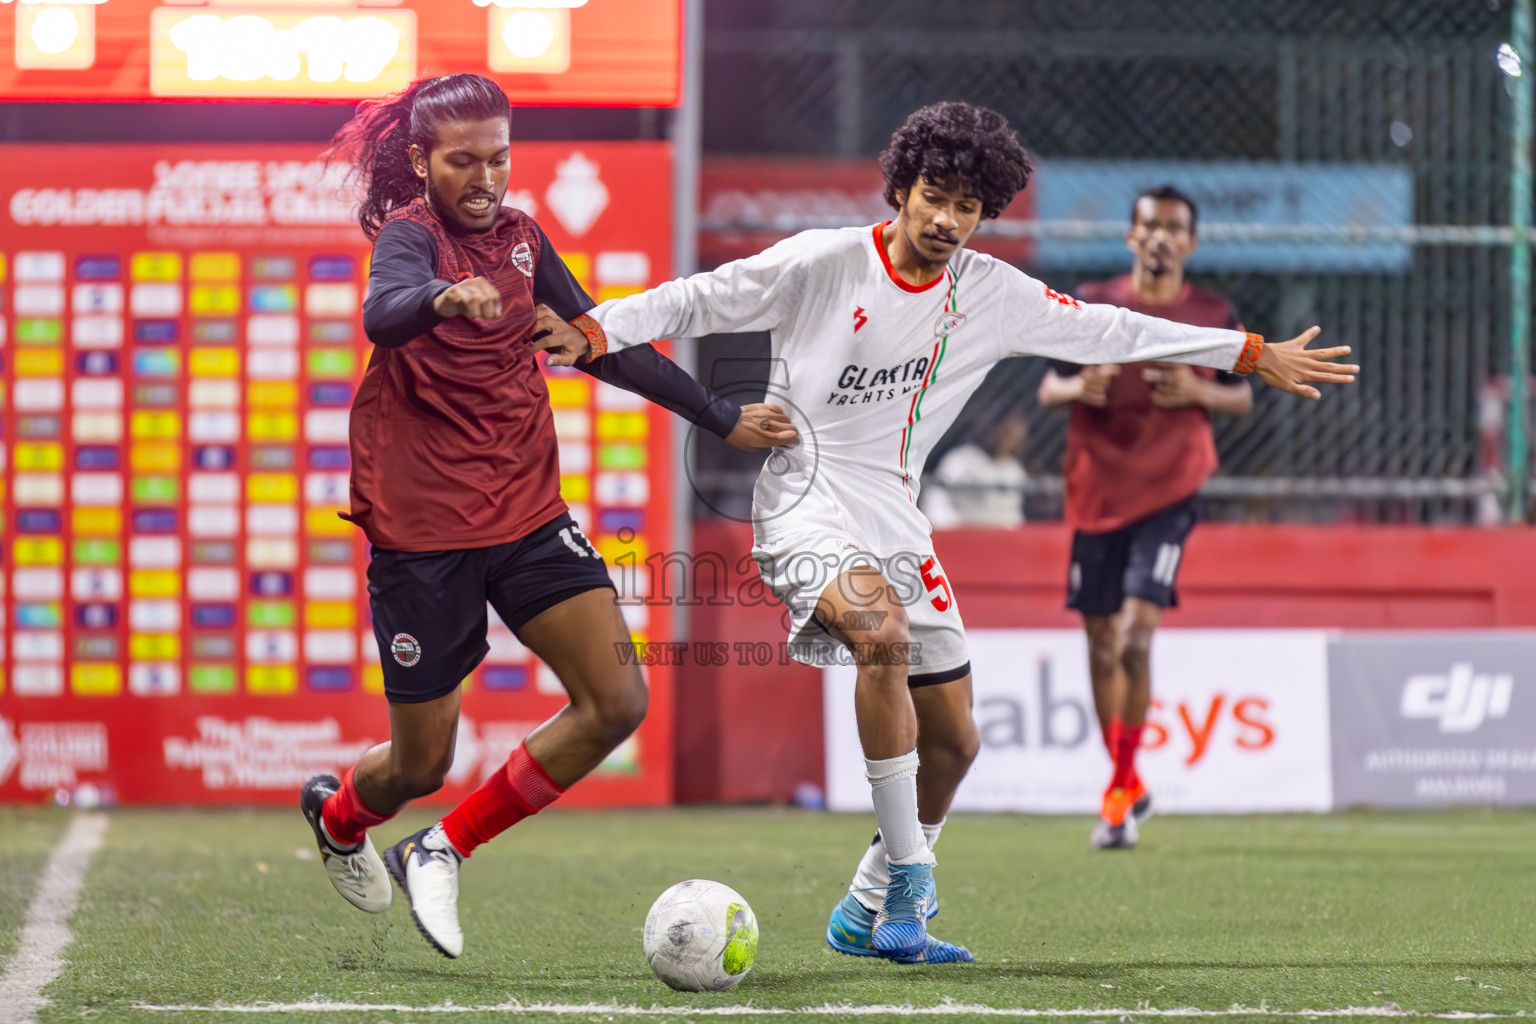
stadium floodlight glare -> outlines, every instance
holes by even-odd
[[[525,59],[535,58],[546,54],[555,40],[556,29],[545,14],[535,11],[519,11],[508,19],[502,29],[502,39],[514,56]]]
[[[1522,63],[1521,56],[1509,42],[1501,43],[1497,51],[1496,60],[1501,71],[1506,75],[1512,78],[1519,78],[1522,74]]]
[[[32,69],[82,69],[92,67],[95,59],[95,17],[93,4],[50,4],[22,3],[17,6],[15,18],[15,60],[17,68]]]
[[[496,5],[489,10],[489,24],[487,62],[491,70],[511,73],[558,74],[567,70],[570,64],[570,13],[564,6],[520,4],[516,7]]]
[[[63,7],[49,7],[39,12],[32,25],[31,34],[33,42],[39,49],[48,54],[58,54],[64,52],[80,35],[80,25],[73,13]]]

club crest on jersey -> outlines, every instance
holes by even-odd
[[[422,654],[422,647],[415,637],[406,633],[398,633],[393,637],[390,649],[395,661],[405,667],[412,667],[420,661]]]
[[[966,319],[966,315],[956,312],[946,311],[937,319],[934,330],[935,336],[942,337],[952,334],[962,326]]]
[[[533,259],[530,246],[527,242],[520,242],[512,250],[509,258],[511,263],[526,277],[532,277],[534,270]]]

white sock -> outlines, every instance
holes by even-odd
[[[866,759],[866,774],[871,786],[877,820],[889,861],[894,864],[933,863],[933,858],[918,821],[916,783],[919,761],[915,750],[895,758],[878,760]]]
[[[877,832],[875,838],[863,854],[849,888],[850,893],[869,911],[877,913],[884,901],[886,888],[889,884],[889,865],[887,851],[881,834]],[[942,820],[935,824],[919,824],[930,851],[935,845],[946,821]]]

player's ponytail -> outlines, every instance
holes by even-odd
[[[337,131],[325,156],[352,164],[352,177],[366,188],[357,213],[363,231],[371,239],[376,239],[388,213],[423,194],[423,187],[410,162],[409,147],[414,144],[429,153],[436,140],[436,126],[447,121],[477,121],[510,116],[510,103],[497,83],[475,74],[456,74],[417,81],[396,94],[360,103],[353,118]]]

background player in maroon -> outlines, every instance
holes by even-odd
[[[359,220],[375,242],[363,326],[376,347],[354,402],[351,419],[351,514],[372,544],[367,587],[390,707],[391,739],[367,751],[342,780],[320,775],[306,784],[300,798],[334,885],[351,903],[375,913],[390,906],[390,884],[365,830],[391,818],[407,801],[438,790],[453,760],[461,682],[486,654],[487,604],[562,681],[571,703],[529,735],[501,769],[439,822],[386,850],[387,867],[408,897],[418,928],[439,952],[456,958],[464,946],[456,906],[459,864],[484,842],[552,801],[597,765],[641,723],[648,698],[638,667],[620,661],[617,649],[630,641],[605,564],[569,515],[559,492],[557,447],[547,390],[535,357],[535,311],[546,308],[578,324],[593,304],[530,216],[502,205],[511,165],[508,99],[490,79],[464,74],[417,82],[397,96],[364,104],[338,135],[332,152],[354,162],[368,185]],[[652,346],[581,363],[583,372],[641,394],[743,447],[768,447],[794,440],[794,431],[775,406],[735,407],[712,396]]]
[[[1186,539],[1197,518],[1196,492],[1218,466],[1209,412],[1242,415],[1252,406],[1252,391],[1243,376],[1184,365],[1150,364],[1079,366],[1055,363],[1041,382],[1038,398],[1045,407],[1072,404],[1065,462],[1066,518],[1075,528],[1067,606],[1081,612],[1088,640],[1092,689],[1105,743],[1114,765],[1090,844],[1097,848],[1129,848],[1136,843],[1138,823],[1151,813],[1151,798],[1136,770],[1135,759],[1151,698],[1150,651],[1164,609],[1178,604],[1175,583]],[[1227,299],[1188,283],[1183,265],[1197,245],[1197,207],[1193,200],[1169,185],[1142,193],[1134,204],[1127,244],[1135,258],[1129,275],[1083,285],[1077,294],[1084,301],[1110,304],[1193,325],[1242,329],[1238,317]]]

